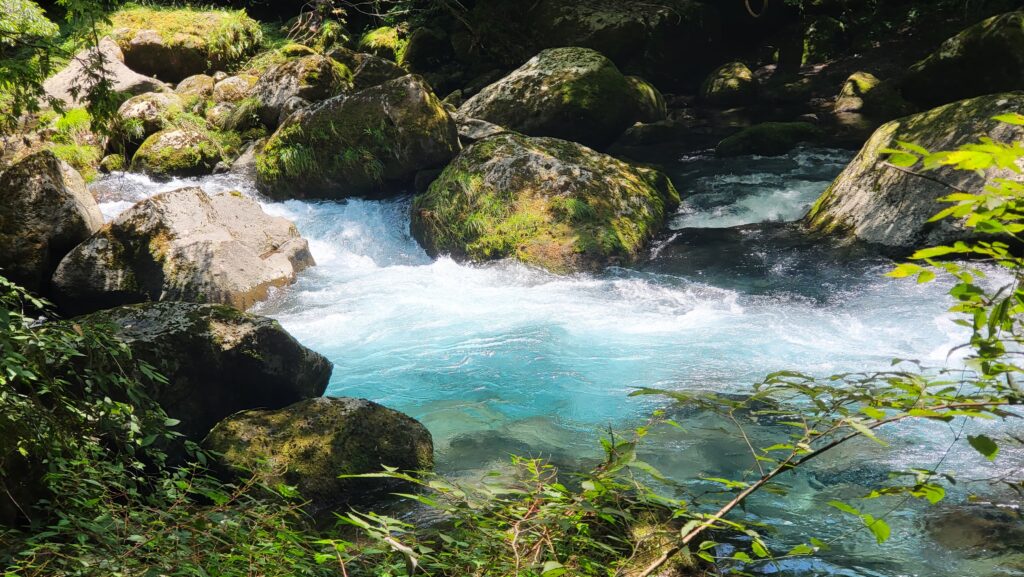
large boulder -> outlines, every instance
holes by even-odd
[[[198,176],[211,173],[217,164],[223,160],[223,150],[219,143],[206,131],[198,128],[185,126],[180,128],[173,127],[158,131],[144,140],[132,158],[131,167],[133,171],[144,173],[159,179],[166,179],[179,176]]]
[[[258,471],[262,482],[272,487],[283,483],[297,488],[302,497],[309,500],[312,514],[338,506],[356,497],[366,497],[367,493],[391,490],[396,485],[379,479],[351,479],[338,476],[381,472],[388,466],[404,471],[424,471],[433,467],[433,447],[431,435],[423,425],[410,417],[372,402],[360,399],[324,397],[303,401],[279,410],[251,410],[228,417],[213,429],[203,443],[206,448],[221,454],[221,462],[229,467]]]
[[[290,284],[298,272],[315,264],[305,241],[290,221],[265,214],[256,202],[237,193],[222,193],[208,197],[200,188],[183,188],[146,199],[123,213],[63,258],[53,277],[57,301],[66,312],[79,313],[130,303],[171,300],[228,304],[243,310],[266,297],[270,288]]]
[[[985,96],[954,103],[887,123],[875,132],[856,157],[817,201],[804,223],[813,230],[850,236],[867,242],[905,250],[929,245],[953,242],[967,237],[969,233],[952,221],[929,222],[930,218],[948,205],[937,200],[955,191],[978,192],[995,177],[1007,178],[1020,182],[1024,181],[1021,175],[1012,171],[990,169],[982,173],[941,168],[922,175],[890,165],[883,150],[898,147],[898,142],[914,143],[931,151],[951,150],[985,136],[1004,142],[1018,142],[1024,138],[1024,128],[992,120],[998,114],[1024,111],[1024,94],[1011,93]]]
[[[443,165],[457,153],[460,147],[455,123],[442,104],[422,79],[412,74],[348,96],[335,97],[291,115],[272,136],[257,158],[257,185],[262,192],[274,198],[341,198],[360,195],[375,195],[409,184],[419,170]]]
[[[737,106],[751,104],[757,99],[757,83],[751,70],[743,62],[732,62],[720,66],[709,75],[702,84],[699,95],[702,101],[715,105],[733,105]]]
[[[155,384],[150,394],[171,417],[182,422],[175,428],[191,440],[200,441],[216,423],[240,411],[250,409],[278,409],[306,399],[318,397],[325,392],[332,369],[331,363],[320,355],[302,346],[273,319],[242,313],[227,306],[176,302],[165,302],[118,307],[74,319],[77,324],[95,323],[114,326],[120,338],[131,348],[134,357],[151,365],[168,380],[164,384]]]
[[[105,78],[111,82],[111,89],[116,92],[134,95],[157,91],[168,91],[170,87],[158,80],[138,73],[124,65],[124,55],[116,43],[108,38],[103,38],[96,47],[85,50],[75,55],[66,67],[43,83],[43,87],[47,96],[58,99],[70,107],[83,104],[88,85],[82,85],[90,76],[85,72],[96,58],[102,59]]]
[[[258,80],[253,90],[253,97],[259,101],[259,115],[262,122],[270,127],[276,127],[286,118],[289,101],[298,98],[308,103],[321,101],[348,92],[352,87],[352,74],[348,67],[332,59],[316,54],[310,54],[278,64],[267,70]]]
[[[911,67],[901,82],[902,94],[911,101],[923,105],[934,106],[980,95],[1024,89],[1024,12],[1013,12],[990,18],[965,30],[944,42],[934,53]]]
[[[104,223],[98,205],[86,188],[83,178],[71,167],[48,150],[42,150],[26,157],[10,167],[0,177],[0,274],[34,292],[39,292],[48,286],[50,277],[64,255],[99,229]]]
[[[591,146],[602,147],[608,145],[644,115],[646,100],[633,83],[608,59],[596,51],[586,48],[568,47],[545,50],[506,77],[486,87],[459,108],[459,115],[466,118],[478,118],[531,136],[550,136],[578,142]]]
[[[213,77],[205,74],[197,74],[184,79],[175,86],[175,93],[183,97],[193,97],[205,100],[211,98],[216,82]]]
[[[124,63],[133,70],[171,82],[178,82],[187,77],[197,74],[229,69],[255,53],[262,40],[262,28],[242,11],[175,9],[158,9],[136,7],[119,11],[110,16],[114,37],[124,54]]]
[[[661,229],[667,215],[679,204],[679,196],[667,177],[657,171],[639,168],[572,142],[549,138],[533,138],[513,133],[506,133],[486,138],[466,148],[413,204],[412,232],[431,255],[448,254],[461,260],[480,261],[511,258],[558,273],[592,270],[638,261],[651,238]]]

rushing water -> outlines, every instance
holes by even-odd
[[[851,156],[836,150],[799,150],[787,157],[734,159],[684,158],[669,168],[685,199],[666,236],[654,246],[649,265],[562,278],[510,262],[476,267],[428,257],[408,233],[409,200],[265,203],[266,211],[292,219],[309,242],[318,265],[256,310],[278,319],[298,339],[336,363],[328,394],[367,397],[415,416],[433,432],[439,469],[446,474],[472,474],[504,464],[510,454],[544,455],[565,466],[582,466],[597,454],[597,437],[610,426],[620,429],[642,421],[659,401],[626,396],[636,387],[742,392],[770,371],[790,368],[820,374],[885,367],[894,356],[940,365],[952,362],[947,353],[965,336],[944,312],[948,304],[941,287],[885,279],[886,261],[854,249],[808,242],[779,222],[798,219]],[[794,545],[809,534],[838,540],[835,549],[816,560],[787,561],[765,571],[788,575],[903,576],[939,577],[1024,575],[1024,557],[1018,552],[976,555],[963,548],[965,528],[974,511],[948,507],[941,516],[912,507],[891,517],[895,537],[887,546],[875,546],[864,532],[847,533],[850,523],[824,505],[830,498],[859,496],[889,469],[936,465],[956,429],[909,427],[897,452],[858,444],[785,481],[793,489],[787,498],[765,495],[752,501],[750,512],[782,529],[773,539],[779,547]],[[682,414],[685,433],[653,439],[644,458],[677,479],[733,475],[752,466],[744,448],[723,425],[700,415]],[[254,194],[251,183],[227,175],[157,184],[137,175],[114,175],[93,186],[109,218],[143,196],[197,182],[209,192],[238,189]],[[942,459],[968,476],[987,477],[994,474],[978,455],[958,450]]]

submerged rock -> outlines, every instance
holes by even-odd
[[[903,96],[916,103],[933,106],[980,95],[1024,89],[1024,12],[1012,12],[990,18],[969,28],[944,42],[932,55],[912,66],[901,82]]]
[[[716,154],[720,156],[735,156],[748,155],[777,156],[787,153],[801,143],[806,142],[813,142],[819,139],[822,134],[820,129],[808,122],[767,122],[752,126],[722,140],[716,148]]]
[[[222,303],[244,310],[266,297],[270,288],[290,284],[297,273],[315,264],[305,241],[290,221],[265,214],[256,202],[237,193],[223,193],[208,197],[200,188],[183,188],[146,199],[125,212],[67,255],[60,264],[53,277],[58,303],[64,310],[79,313],[129,303],[170,300]]]
[[[650,116],[651,100],[658,100],[657,90],[645,83],[642,90],[618,70],[614,63],[596,51],[585,48],[569,47],[545,50],[509,75],[485,88],[462,105],[458,112],[461,117],[481,119],[531,136],[550,136],[578,142],[591,146],[607,146],[635,122]]]
[[[701,87],[699,96],[703,101],[714,105],[737,106],[751,104],[757,99],[757,83],[751,70],[743,62],[731,62],[721,66],[708,75]]]
[[[464,150],[414,203],[412,233],[432,255],[449,254],[460,259],[480,262],[510,257],[558,273],[594,270],[610,265],[628,264],[639,259],[649,240],[661,229],[667,214],[679,204],[678,194],[667,177],[657,171],[639,168],[571,142],[550,138],[532,138],[510,132],[483,139]]]
[[[379,195],[391,189],[409,185],[418,171],[442,165],[454,156],[460,148],[455,122],[424,81],[417,76],[409,75],[348,96],[338,96],[293,114],[270,138],[265,148],[257,156],[257,185],[262,192],[274,198],[342,198],[361,195]]]
[[[262,122],[269,127],[277,127],[289,114],[289,101],[298,98],[307,103],[318,102],[350,91],[352,87],[352,73],[346,66],[326,57],[316,54],[310,54],[278,64],[265,72],[258,80],[252,93],[259,102],[259,115]]]
[[[50,150],[42,150],[26,157],[8,168],[0,177],[0,274],[34,292],[39,292],[47,288],[50,277],[62,258],[78,244],[86,239],[102,226],[103,220],[98,205],[86,188],[84,180],[70,165],[59,159]]]
[[[380,479],[340,479],[339,476],[379,472],[390,466],[403,471],[425,471],[433,467],[433,447],[431,435],[424,426],[407,415],[363,399],[322,397],[303,401],[279,410],[251,410],[228,417],[213,429],[204,442],[205,447],[222,455],[221,462],[229,467],[261,471],[261,481],[271,486],[283,483],[296,487],[303,498],[311,501],[312,514],[334,507],[371,492],[382,492],[395,489],[395,483]]]
[[[887,123],[876,131],[851,163],[818,200],[804,222],[813,230],[847,235],[871,243],[905,249],[952,242],[969,237],[969,233],[949,219],[933,223],[928,220],[948,205],[937,201],[955,191],[978,192],[994,178],[1001,177],[1023,182],[1024,177],[1011,171],[990,169],[982,173],[942,168],[929,172],[927,177],[888,164],[883,149],[897,147],[898,141],[916,144],[932,151],[953,150],[961,145],[976,142],[980,136],[986,135],[999,142],[1016,142],[1024,138],[1022,127],[998,122],[992,119],[996,115],[1024,110],[1024,93],[985,96],[962,101]]]
[[[134,357],[153,366],[168,381],[148,391],[170,416],[182,422],[175,428],[191,440],[200,441],[216,423],[239,411],[256,408],[276,409],[322,395],[326,388],[332,369],[331,363],[320,355],[302,346],[273,319],[242,313],[227,306],[176,302],[164,302],[118,307],[75,319],[76,324],[97,323],[114,326],[120,338],[131,348]]]
[[[138,73],[124,65],[124,54],[114,41],[108,38],[103,38],[95,49],[88,49],[76,54],[65,68],[44,82],[43,87],[47,95],[62,101],[68,106],[84,104],[85,92],[80,90],[77,94],[73,93],[76,88],[81,89],[83,79],[88,77],[86,71],[91,61],[97,57],[102,59],[105,78],[111,82],[111,89],[116,92],[134,95],[156,91],[169,91],[169,86],[158,80]]]
[[[171,127],[157,132],[145,139],[133,156],[131,166],[133,171],[145,173],[156,178],[169,178],[177,176],[197,176],[211,173],[216,165],[223,159],[221,146],[205,131],[190,127],[175,128]]]

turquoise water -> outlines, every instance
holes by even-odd
[[[562,278],[510,262],[475,267],[428,257],[408,234],[409,200],[266,203],[266,211],[292,219],[309,242],[318,265],[256,310],[277,319],[302,342],[336,363],[328,394],[367,397],[419,418],[434,434],[439,471],[452,475],[472,475],[505,464],[510,454],[543,455],[566,467],[583,467],[597,455],[597,437],[610,427],[622,429],[642,421],[660,401],[626,397],[636,386],[742,393],[768,372],[788,368],[821,374],[886,367],[893,357],[918,359],[934,365],[958,362],[947,354],[965,336],[944,312],[949,303],[940,287],[888,280],[883,275],[890,263],[859,250],[807,242],[782,222],[797,219],[850,158],[849,152],[802,149],[786,157],[733,159],[683,158],[669,167],[686,200],[645,266]],[[893,515],[894,540],[884,547],[874,546],[863,532],[847,535],[850,525],[823,505],[832,497],[854,498],[891,468],[933,465],[957,431],[934,427],[903,430],[906,443],[893,452],[858,444],[783,482],[793,485],[790,497],[761,496],[751,504],[751,513],[783,529],[772,538],[779,547],[796,544],[809,534],[840,540],[833,551],[816,560],[785,563],[764,571],[790,575],[899,576],[1024,575],[1024,559],[1017,553],[996,554],[936,546],[951,526],[963,529],[964,522],[942,523],[951,514],[975,515],[974,509],[909,510]],[[734,475],[751,466],[745,448],[720,424],[701,415],[681,414],[686,432],[654,437],[644,458],[675,478]],[[109,217],[141,197],[192,182],[154,183],[138,176],[120,174],[94,186]],[[972,477],[991,476],[992,468],[972,453],[957,450],[942,461]],[[254,194],[250,183],[231,177],[209,177],[197,182],[209,191],[237,189]],[[777,431],[766,428],[753,434],[766,438]],[[954,490],[954,502],[967,492]]]

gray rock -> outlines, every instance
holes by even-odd
[[[62,260],[53,277],[57,301],[65,311],[79,313],[130,303],[173,300],[229,304],[243,311],[265,297],[271,288],[291,284],[299,272],[315,264],[305,241],[290,221],[265,214],[256,202],[237,193],[223,193],[208,197],[200,188],[184,188],[154,196],[135,205],[77,247]]]
[[[278,409],[300,401],[323,395],[333,367],[324,357],[302,346],[273,319],[246,314],[226,306],[177,302],[165,302],[118,307],[75,319],[76,323],[100,323],[116,327],[119,336],[131,348],[134,357],[153,365],[168,381],[164,384],[155,384],[149,393],[171,417],[182,421],[176,428],[192,441],[200,441],[217,422],[239,411],[250,409]]]
[[[250,96],[258,80],[255,76],[244,74],[243,75],[231,76],[217,82],[213,89],[212,100],[217,103],[236,103]]]
[[[213,94],[214,87],[216,83],[215,79],[211,76],[204,74],[197,74],[183,79],[175,88],[175,93],[181,96],[192,96],[204,99],[210,98]]]
[[[211,173],[215,165],[222,160],[222,147],[206,132],[192,127],[172,128],[159,131],[146,138],[132,158],[131,166],[133,171],[144,173],[159,179],[165,179],[177,176],[197,176]]]
[[[151,92],[132,97],[124,102],[119,108],[117,112],[116,135],[125,143],[130,143],[136,146],[149,136],[163,129],[168,112],[172,107],[181,106],[183,102],[179,95],[169,92]]]
[[[50,277],[62,258],[77,245],[102,227],[103,219],[98,206],[78,172],[47,149],[29,155],[6,170],[0,178],[0,274],[34,292],[44,291],[48,287]]]
[[[228,417],[214,428],[204,442],[205,447],[222,455],[221,462],[228,467],[259,471],[260,480],[271,487],[281,483],[296,487],[303,498],[310,500],[311,513],[318,513],[372,493],[394,490],[396,483],[378,479],[342,479],[338,476],[380,472],[386,467],[395,467],[402,471],[424,471],[433,467],[433,445],[430,433],[421,423],[404,414],[363,399],[323,397],[300,402],[279,410],[251,410]]]
[[[990,169],[982,173],[942,168],[930,171],[924,176],[888,164],[883,149],[897,147],[897,141],[913,143],[932,151],[953,150],[962,145],[974,142],[986,135],[999,142],[1018,142],[1024,138],[1023,127],[997,122],[991,118],[999,114],[1024,111],[1024,94],[1010,93],[984,96],[954,103],[887,123],[875,132],[850,164],[822,195],[803,222],[811,229],[855,238],[871,243],[906,250],[971,238],[971,233],[949,219],[930,224],[929,219],[948,205],[937,200],[955,191],[976,192],[997,177],[1024,182],[1022,175],[1013,171]]]
[[[111,82],[113,91],[136,95],[149,92],[170,90],[168,86],[157,79],[142,75],[124,65],[124,56],[116,43],[108,38],[103,38],[96,49],[104,64],[103,68],[106,76]],[[82,88],[81,84],[86,77],[84,73],[87,64],[94,55],[90,48],[77,54],[65,68],[44,82],[44,90],[48,96],[61,100],[68,106],[80,105],[85,94],[84,88],[76,95],[72,94],[76,87]]]

